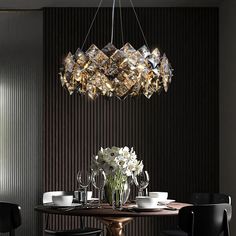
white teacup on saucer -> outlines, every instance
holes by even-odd
[[[157,201],[156,199],[149,196],[140,196],[136,197],[136,203],[139,209],[140,208],[156,208],[157,206]]]
[[[167,200],[168,196],[168,192],[149,192],[149,196],[153,198],[157,198],[159,202],[160,201],[164,201]]]
[[[73,195],[61,195],[57,196],[52,196],[52,200],[54,204],[54,205],[59,206],[68,206],[72,205],[73,199]]]

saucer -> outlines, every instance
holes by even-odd
[[[162,200],[158,201],[158,203],[166,205],[172,203],[176,201],[173,199],[165,199],[167,200]]]
[[[87,201],[99,201],[99,198],[92,198]]]
[[[55,208],[57,208],[64,207],[62,208],[67,207],[75,207],[83,205],[79,203],[73,203],[69,205],[57,205],[52,202],[51,203],[47,203],[43,205],[45,206],[49,206]]]

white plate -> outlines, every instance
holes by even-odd
[[[98,201],[100,199],[98,198],[92,198],[87,201]]]
[[[98,201],[100,199],[98,198],[89,198],[91,199],[87,199],[87,201]],[[78,201],[75,197],[73,200],[74,202]]]
[[[50,203],[43,204],[46,206],[55,207],[55,208],[58,207],[73,207],[80,206],[83,204],[77,203],[73,203],[70,205],[56,205],[52,202]]]
[[[169,204],[176,201],[173,199],[168,199],[166,200],[165,200],[158,201],[158,203],[163,204],[167,205],[165,204]]]

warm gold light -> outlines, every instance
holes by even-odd
[[[172,76],[172,68],[165,54],[161,56],[160,52],[157,47],[151,53],[145,45],[138,50],[135,50],[128,42],[120,49],[116,49],[113,44],[110,43],[101,50],[93,44],[85,53],[81,50],[79,48],[73,56],[70,52],[67,56],[64,62],[64,66],[60,74],[61,84],[67,89],[71,95],[75,92],[82,94],[88,94],[90,98],[94,99],[99,95],[111,97],[115,96],[121,99],[125,98],[129,95],[133,97],[143,94],[149,99],[154,93],[159,92],[163,89],[167,92]]]

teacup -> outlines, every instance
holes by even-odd
[[[58,196],[52,196],[52,200],[54,204],[60,206],[60,205],[63,206],[70,206],[72,204],[73,200],[73,195],[60,195]]]
[[[168,192],[149,192],[149,196],[153,198],[157,198],[159,201],[163,201],[167,200],[168,196]]]
[[[139,209],[140,208],[156,208],[157,206],[157,200],[154,198],[147,196],[140,196],[136,197],[136,203]]]

